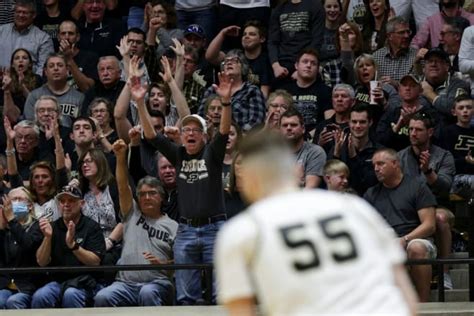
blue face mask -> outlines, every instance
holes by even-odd
[[[12,209],[14,214],[17,219],[22,219],[26,218],[29,212],[27,203],[26,202],[18,201],[13,201],[12,204]]]

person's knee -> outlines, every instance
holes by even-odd
[[[54,292],[53,286],[51,285],[46,285],[35,292],[32,297],[32,308],[42,308],[55,307],[55,306],[57,302],[56,295]]]
[[[30,307],[30,300],[26,295],[24,296],[13,295],[8,298],[6,302],[5,307],[8,309],[26,309]]]
[[[108,292],[107,288],[105,288],[98,292],[94,298],[94,306],[97,307],[107,307],[111,306],[110,300],[110,296]]]
[[[84,290],[71,287],[69,288],[68,288],[64,291],[62,303],[63,307],[67,308],[78,307],[85,307],[85,295]]]
[[[164,305],[164,293],[161,293],[159,286],[153,285],[145,285],[140,289],[139,294],[139,304],[142,306],[159,306]]]
[[[424,259],[428,258],[428,250],[424,244],[420,242],[411,242],[407,248],[407,255],[408,259]]]
[[[437,208],[436,211],[436,224],[438,229],[448,228],[452,227],[452,225],[454,221],[454,214],[449,210],[442,208]]]

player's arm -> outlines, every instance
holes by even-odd
[[[418,300],[416,292],[415,292],[406,272],[405,268],[402,264],[394,265],[393,270],[395,278],[395,284],[399,287],[403,297],[407,304],[409,309],[410,315],[415,316],[417,313],[417,302]]]
[[[242,298],[238,299],[225,303],[225,307],[226,307],[229,313],[229,316],[252,316],[256,315],[256,310],[255,306],[256,306],[254,297],[245,297],[247,298]]]

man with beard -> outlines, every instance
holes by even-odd
[[[326,154],[320,146],[306,142],[304,139],[305,130],[303,117],[296,109],[292,108],[282,114],[280,120],[280,130],[284,137],[289,141],[290,145],[294,152],[296,157],[297,169],[299,173],[300,185],[305,188],[316,188],[320,185],[323,174],[323,168],[326,162]]]
[[[373,154],[372,163],[379,183],[369,189],[363,197],[374,206],[396,233],[402,247],[406,250],[408,259],[436,259],[436,248],[433,241],[433,237],[435,230],[435,212],[436,200],[426,184],[421,181],[403,173],[400,164],[400,159],[395,151],[391,149],[380,149]],[[410,273],[421,301],[425,302],[429,300],[432,269],[431,265],[415,265],[410,267]]]
[[[427,113],[421,112],[414,115],[409,122],[409,136],[411,145],[399,152],[402,170],[405,175],[410,178],[418,178],[427,184],[437,199],[436,216],[436,240],[439,251],[439,258],[448,258],[451,252],[452,237],[450,223],[454,220],[454,216],[446,207],[455,172],[455,164],[453,156],[450,152],[437,146],[432,144],[432,138],[434,127],[433,119]],[[446,288],[452,288],[452,283],[449,274],[449,265],[445,265],[444,270],[445,274],[444,279]]]

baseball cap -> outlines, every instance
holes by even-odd
[[[193,34],[201,38],[205,38],[206,36],[204,30],[200,25],[196,24],[190,24],[190,25],[186,27],[184,34],[184,36],[185,36],[189,34]]]
[[[449,55],[442,49],[438,47],[433,47],[435,48],[432,48],[425,54],[424,59],[425,60],[429,59],[432,56],[437,56],[447,62],[450,63]]]
[[[421,83],[420,79],[417,76],[413,74],[407,74],[405,75],[401,78],[399,82],[402,83],[407,80],[411,80],[415,82],[416,84],[420,85]]]
[[[83,197],[81,190],[78,187],[70,185],[65,185],[67,186],[62,187],[58,194],[57,193],[56,198],[60,198],[61,196],[68,195],[77,199],[82,199]]]
[[[182,123],[181,125],[184,126],[190,122],[191,121],[197,122],[201,127],[203,131],[204,134],[207,133],[207,128],[206,121],[200,116],[196,114],[190,114],[192,115],[188,115],[183,118]]]

